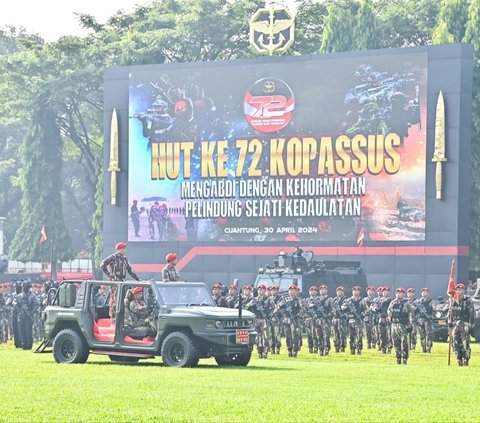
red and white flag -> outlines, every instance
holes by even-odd
[[[447,289],[447,293],[451,298],[455,297],[456,293],[455,274],[455,260],[452,260],[451,269],[448,286]]]
[[[360,246],[364,246],[365,238],[365,231],[363,227],[362,227],[357,237],[357,245]]]
[[[42,227],[39,242],[41,244],[47,240],[47,234],[45,225],[42,225]]]

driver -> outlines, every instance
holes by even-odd
[[[148,330],[148,336],[155,337],[156,331],[152,316],[148,311],[147,303],[143,299],[143,287],[134,287],[131,292],[134,298],[129,305],[129,309],[132,315],[132,328],[144,328]]]

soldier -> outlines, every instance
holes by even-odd
[[[334,298],[332,302],[333,316],[333,334],[334,340],[335,352],[345,352],[346,345],[347,329],[347,323],[345,314],[341,307],[346,299],[344,294],[345,290],[343,286],[336,287],[336,298]]]
[[[390,323],[387,318],[388,316],[388,308],[392,300],[390,297],[390,288],[386,286],[382,288],[382,296],[378,302],[378,333],[380,344],[380,348],[383,354],[390,353],[392,349],[391,332]]]
[[[147,303],[143,299],[143,287],[136,287],[131,290],[131,292],[134,298],[130,303],[128,307],[131,314],[131,321],[126,321],[126,324],[133,328],[141,328],[146,330],[147,336],[154,337],[156,336],[157,331],[156,331],[154,322],[150,313],[149,314]]]
[[[14,341],[15,348],[22,348],[21,332],[19,327],[18,320],[20,309],[20,303],[19,301],[22,294],[22,283],[19,281],[15,281],[15,291],[12,295],[6,305],[10,304],[12,309],[11,316],[12,326],[12,330]]]
[[[360,356],[363,348],[363,330],[362,325],[363,319],[361,307],[361,286],[354,286],[352,290],[352,297],[349,298],[342,304],[341,309],[346,314],[347,318],[348,329],[350,340],[350,347],[351,353],[353,356],[356,352]]]
[[[273,309],[270,301],[266,294],[267,289],[265,285],[261,284],[257,288],[258,295],[255,299],[252,295],[249,301],[245,303],[245,308],[255,314],[256,319],[255,324],[257,335],[256,342],[258,355],[260,359],[266,359],[268,352],[268,326],[267,322],[272,314]]]
[[[16,300],[17,301],[18,315],[18,325],[20,333],[21,344],[21,348],[25,350],[31,350],[33,343],[33,332],[34,315],[38,312],[39,304],[37,297],[30,291],[32,286],[30,282],[23,282],[22,287],[23,293],[18,296]]]
[[[243,287],[243,293],[238,296],[242,295],[241,296],[242,302],[242,307],[245,307],[245,303],[246,305],[253,297],[253,287],[248,284]],[[236,304],[235,303],[235,308],[239,308],[239,301],[240,297],[238,300]]]
[[[106,287],[103,285],[102,285],[98,287],[98,291],[96,293],[94,297],[95,306],[98,307],[103,307],[105,306],[106,298]]]
[[[284,313],[283,322],[285,333],[288,352],[288,357],[297,357],[300,348],[301,328],[300,319],[303,311],[301,302],[298,296],[299,294],[299,288],[295,285],[291,285],[288,290],[288,296],[279,303],[277,311],[281,311]]]
[[[177,255],[174,253],[168,253],[165,258],[167,263],[165,267],[163,268],[162,273],[162,280],[165,282],[176,282],[180,280],[180,277],[178,272],[176,268],[177,260]]]
[[[449,324],[453,341],[453,348],[456,353],[458,364],[460,366],[468,366],[471,353],[470,344],[470,335],[474,334],[475,312],[473,302],[471,298],[465,295],[465,288],[464,284],[457,284],[456,289],[456,298],[450,299],[446,307],[446,308],[450,307],[450,302],[452,303],[451,310],[451,318]]]
[[[409,303],[412,308],[413,315],[412,328],[411,332],[409,334],[409,346],[410,350],[414,350],[416,349],[417,337],[417,323],[416,325],[417,317],[417,312],[415,302],[416,304],[415,293],[415,289],[413,288],[408,288],[407,291],[407,299]]]
[[[238,287],[233,284],[229,286],[228,294],[226,298],[227,304],[229,308],[235,308],[235,304],[237,303],[238,299]]]
[[[376,344],[375,315],[376,313],[373,306],[375,299],[375,288],[372,286],[368,286],[366,290],[367,292],[367,297],[363,298],[361,302],[361,307],[364,318],[363,317],[366,332],[367,344],[368,349],[374,348]]]
[[[415,301],[416,312],[417,326],[419,331],[422,348],[422,353],[431,353],[432,343],[432,331],[433,309],[432,301],[429,297],[429,289],[425,287],[421,291],[421,298]]]
[[[281,344],[283,315],[282,311],[278,308],[280,303],[282,299],[279,295],[279,287],[274,285],[269,287],[270,293],[270,301],[272,305],[273,312],[271,318],[268,323],[269,325],[268,335],[269,337],[268,344],[269,342],[269,350],[271,354],[280,354]]]
[[[137,205],[138,201],[137,200],[133,200],[133,204],[131,207],[131,212],[130,216],[134,227],[135,237],[139,237],[140,221],[140,212]]]
[[[319,288],[319,303],[318,308],[320,312],[319,319],[319,332],[318,336],[319,342],[319,353],[322,357],[322,355],[328,355],[331,347],[330,343],[330,339],[332,330],[332,299],[328,295],[328,285],[322,284]]]
[[[307,315],[305,321],[309,353],[318,353],[318,346],[319,342],[318,337],[318,327],[317,306],[319,293],[319,289],[315,286],[311,286],[309,289],[309,298],[305,299],[304,307],[305,307]]]
[[[33,315],[34,320],[33,327],[33,337],[35,341],[42,341],[44,337],[44,333],[42,315],[42,310],[43,312],[42,306],[43,300],[41,291],[42,287],[42,284],[36,283],[32,285],[32,292],[36,297],[38,301],[39,306],[37,310]]]
[[[396,288],[396,298],[392,300],[389,304],[387,312],[387,317],[392,326],[392,336],[396,354],[397,364],[401,364],[403,359],[403,364],[407,364],[409,353],[409,347],[408,338],[409,333],[412,329],[411,323],[413,319],[413,311],[411,305],[405,298],[405,294],[406,292],[404,288]]]
[[[218,307],[223,307],[227,308],[228,306],[227,300],[222,296],[222,292],[223,286],[221,283],[217,283],[213,285],[212,290],[212,296],[214,300]]]
[[[120,281],[124,281],[127,273],[127,271],[134,280],[139,281],[139,278],[130,265],[128,260],[125,255],[127,244],[122,242],[120,242],[115,245],[116,252],[103,260],[100,266],[103,273],[107,276],[109,280]],[[110,289],[109,314],[113,324],[115,321],[115,312],[117,300],[116,298],[117,294],[117,286],[111,286]]]

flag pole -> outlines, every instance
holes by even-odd
[[[448,342],[449,346],[448,353],[448,366],[452,365],[451,364],[452,337],[453,331],[452,325],[453,321],[453,315],[452,311],[453,305],[453,301],[455,297],[455,288],[456,290],[455,281],[455,260],[452,260],[451,268],[447,292],[450,298],[449,310],[448,319]]]
[[[50,276],[50,280],[53,281],[53,277],[54,257],[54,248],[55,234],[53,230],[52,233],[51,250],[51,267]]]

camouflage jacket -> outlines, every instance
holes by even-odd
[[[137,275],[133,270],[130,265],[127,258],[123,255],[118,253],[114,253],[103,260],[100,266],[104,274],[106,274],[108,278],[112,278],[116,280],[124,281],[128,271],[132,278],[138,281],[140,279]]]

